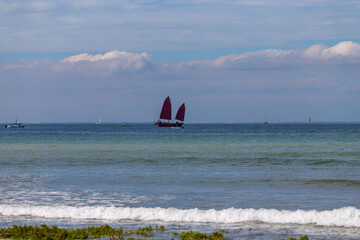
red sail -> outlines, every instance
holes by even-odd
[[[183,121],[184,121],[185,111],[185,104],[183,103],[180,107],[178,111],[176,116],[176,120]]]
[[[171,101],[169,97],[169,96],[165,99],[160,116],[160,120],[161,119],[171,120]]]

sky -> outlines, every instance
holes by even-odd
[[[184,0],[180,1],[142,0],[123,1],[119,0],[66,0],[40,1],[0,0],[0,123],[10,122],[16,119],[24,123],[51,122],[95,122],[99,116],[105,122],[142,122],[151,122],[158,119],[163,101],[169,95],[173,104],[173,114],[184,101],[186,106],[185,122],[202,123],[224,122],[228,123],[249,122],[306,122],[310,116],[313,122],[360,121],[360,0],[306,0],[300,1],[278,0]]]

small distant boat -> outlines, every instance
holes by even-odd
[[[121,128],[122,127],[130,126],[126,123],[125,124],[124,118],[125,118],[123,113],[123,121],[124,122],[120,123]]]
[[[311,118],[309,118],[308,123],[309,124],[311,124]]]
[[[265,114],[265,119],[264,123],[265,125],[270,123],[268,121],[267,118],[267,114]]]
[[[96,122],[96,124],[101,124],[102,122],[100,116]]]
[[[155,122],[155,125],[157,125],[160,127],[168,127],[179,128],[183,128],[185,112],[185,104],[183,103],[178,110],[176,115],[175,120],[178,120],[174,123],[169,121],[172,119],[171,114],[171,101],[169,97],[169,95],[164,101],[159,120]],[[163,121],[161,121],[161,119],[168,120],[167,122]]]
[[[26,126],[21,123],[18,123],[16,118],[15,122],[14,122],[11,124],[5,125],[5,128],[23,128]]]

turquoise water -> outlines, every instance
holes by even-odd
[[[107,223],[115,226],[161,224],[171,228],[196,228],[210,232],[218,228],[228,228],[235,239],[249,236],[249,232],[238,230],[252,227],[252,236],[256,239],[274,239],[285,238],[289,232],[294,234],[307,233],[314,239],[332,238],[357,239],[360,233],[360,124],[193,124],[187,124],[184,129],[159,128],[149,124],[133,124],[127,128],[114,124],[31,124],[22,129],[0,129],[0,226],[47,223],[63,226],[77,226]]]

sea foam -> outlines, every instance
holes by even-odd
[[[37,217],[51,219],[65,219],[84,220],[88,219],[117,221],[122,220],[151,221],[176,222],[199,223],[222,223],[229,224],[247,222],[256,222],[286,224],[311,224],[324,226],[360,227],[360,210],[353,207],[345,207],[337,209],[321,211],[313,210],[299,210],[291,211],[287,210],[265,209],[238,209],[232,208],[220,210],[211,209],[207,210],[201,210],[196,208],[192,209],[162,208],[158,207],[154,208],[150,208],[138,207],[140,208],[94,206],[90,207],[52,206],[44,206],[6,205],[0,205],[0,216],[22,216]]]

